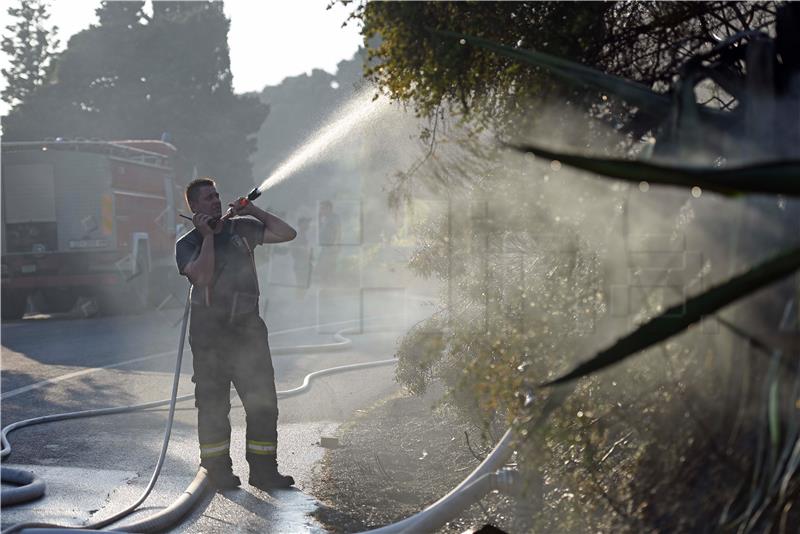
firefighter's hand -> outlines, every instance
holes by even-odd
[[[232,216],[251,215],[255,214],[254,213],[254,207],[252,203],[245,197],[240,197],[233,203],[229,204]]]
[[[209,221],[213,218],[211,216],[199,213],[194,213],[192,220],[194,225],[198,230],[203,237],[209,236],[213,236],[213,231],[209,225]]]

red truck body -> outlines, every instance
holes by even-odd
[[[175,148],[168,143],[148,140],[112,141],[69,141],[2,143],[2,193],[3,201],[2,250],[2,308],[4,320],[21,317],[31,296],[47,311],[67,311],[81,295],[96,297],[101,307],[138,310],[163,298],[175,271],[173,258],[176,235],[176,179],[174,170]]]

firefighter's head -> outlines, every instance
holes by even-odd
[[[194,213],[200,213],[214,217],[220,217],[222,208],[220,199],[213,179],[206,177],[192,180],[186,187],[185,192],[186,201],[190,209]]]

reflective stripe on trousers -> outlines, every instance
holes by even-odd
[[[200,456],[202,459],[225,455],[229,455],[230,444],[229,440],[208,444],[200,443]]]
[[[274,442],[265,441],[247,440],[247,452],[252,454],[263,455],[276,455],[276,443]]]

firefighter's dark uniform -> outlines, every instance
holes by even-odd
[[[273,368],[268,342],[267,328],[258,313],[258,284],[253,255],[254,246],[261,245],[264,227],[261,222],[248,218],[235,218],[226,221],[222,231],[214,235],[215,270],[212,284],[206,288],[192,288],[189,340],[193,355],[194,376],[201,464],[211,472],[230,472],[230,386],[232,382],[243,403],[246,414],[246,457],[250,467],[251,484],[254,478],[275,476],[277,472],[276,455],[278,410]],[[182,275],[187,264],[199,255],[203,236],[195,229],[179,239],[176,245],[176,260]]]

